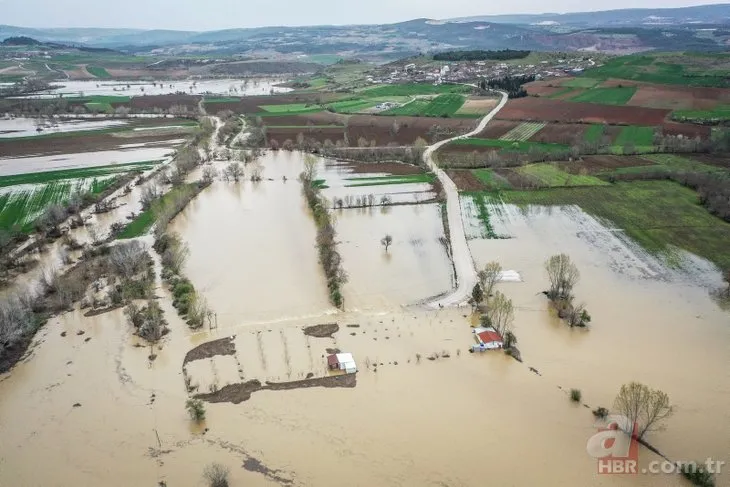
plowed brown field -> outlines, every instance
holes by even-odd
[[[650,125],[661,125],[671,110],[638,107],[603,105],[588,103],[579,103],[535,97],[525,97],[511,100],[497,116],[503,120],[539,121],[571,123],[598,123],[621,124]]]

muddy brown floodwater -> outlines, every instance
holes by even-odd
[[[586,454],[586,441],[596,431],[589,408],[569,402],[565,389],[581,388],[586,405],[609,407],[620,384],[637,379],[667,392],[678,409],[666,431],[652,434],[649,441],[674,460],[725,458],[730,450],[730,334],[729,321],[694,278],[659,272],[656,265],[598,225],[574,210],[526,213],[507,208],[493,218],[496,232],[513,236],[510,240],[472,240],[468,243],[478,265],[498,259],[505,269],[519,270],[525,282],[497,285],[517,304],[515,327],[525,364],[500,353],[469,354],[472,321],[467,308],[428,309],[402,305],[451,288],[451,273],[438,247],[440,217],[432,206],[402,210],[338,216],[339,245],[352,281],[343,287],[354,307],[336,314],[329,304],[314,245],[314,226],[295,178],[302,166],[299,154],[268,154],[261,164],[266,180],[258,184],[215,182],[172,223],[191,247],[186,272],[219,316],[219,328],[193,334],[172,309],[169,292],[158,283],[157,295],[171,330],[147,360],[151,352],[133,336],[121,310],[86,319],[77,311],[53,319],[40,331],[28,357],[0,379],[0,486],[155,485],[164,480],[169,487],[202,485],[201,472],[213,460],[231,468],[231,486],[339,486],[344,482],[358,486],[687,486],[679,477],[666,475],[598,476],[596,462]],[[207,419],[202,425],[191,424],[184,407],[190,383],[201,395],[247,381],[283,383],[329,376],[325,360],[328,348],[353,353],[359,369],[356,387],[259,390],[243,403],[206,403]],[[557,251],[569,252],[583,273],[575,294],[587,304],[594,320],[589,330],[572,330],[551,316],[541,291],[547,286],[541,262]],[[331,338],[305,335],[304,326],[339,323]],[[378,235],[393,229],[392,264],[385,263]],[[230,337],[226,340],[190,356],[182,372],[186,354],[200,344]],[[642,447],[639,466],[659,458]],[[399,272],[406,273],[403,289],[392,282]],[[410,235],[429,244],[412,245]]]

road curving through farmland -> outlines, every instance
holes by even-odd
[[[443,146],[453,141],[470,137],[477,135],[484,130],[486,126],[507,103],[508,97],[506,92],[499,91],[501,99],[498,105],[480,121],[477,127],[469,133],[438,142],[428,147],[424,153],[424,161],[437,176],[446,194],[447,201],[446,208],[449,227],[451,251],[454,265],[456,286],[452,291],[425,304],[429,307],[436,308],[462,305],[468,301],[472,290],[477,281],[477,273],[466,238],[463,222],[458,190],[455,184],[443,170],[439,168],[432,155]]]

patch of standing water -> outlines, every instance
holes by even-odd
[[[43,136],[48,134],[95,130],[100,130],[113,127],[120,127],[125,125],[129,122],[125,120],[102,120],[96,121],[74,120],[68,120],[56,119],[39,121],[35,119],[27,118],[4,118],[0,120],[0,139],[6,138]],[[36,130],[39,126],[43,129],[40,131]]]
[[[268,95],[273,89],[275,93],[283,93],[291,91],[291,89],[274,86],[282,81],[269,80],[227,79],[202,79],[200,80],[163,80],[152,82],[102,81],[97,80],[79,81],[64,81],[57,84],[50,90],[23,98],[54,98],[61,94],[65,96],[129,96],[164,95],[181,93],[191,95],[212,94],[230,96]]]

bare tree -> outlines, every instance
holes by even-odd
[[[497,262],[488,262],[484,269],[478,272],[478,278],[483,289],[485,297],[488,299],[491,295],[494,287],[500,277],[502,270],[501,265]]]
[[[578,282],[580,274],[577,268],[572,262],[569,256],[565,254],[559,254],[551,257],[546,261],[545,266],[550,282],[550,289],[548,292],[548,297],[553,300],[563,299],[570,300],[573,287]]]
[[[487,315],[492,326],[504,337],[507,332],[511,331],[514,318],[514,308],[511,300],[499,291],[497,291],[489,304]]]
[[[146,251],[144,246],[140,241],[133,240],[133,241],[121,243],[112,247],[109,254],[110,262],[117,274],[125,278],[130,278],[141,272],[145,267],[148,261]]]
[[[229,487],[229,469],[226,467],[218,463],[211,463],[205,467],[203,477],[210,487]]]
[[[636,382],[622,385],[614,404],[614,410],[628,419],[628,424],[620,425],[627,434],[634,435],[638,439],[642,439],[646,433],[663,429],[662,422],[673,414],[673,408],[670,404],[668,395],[660,390],[654,390],[643,384]]]
[[[726,290],[725,291],[725,295],[729,297],[730,297],[730,268],[727,268],[725,272],[723,278],[725,282],[726,282],[728,286]]]
[[[307,154],[304,161],[304,171],[300,174],[300,179],[305,182],[312,183],[316,179],[317,173],[317,157]]]
[[[203,168],[202,177],[202,182],[207,185],[212,183],[215,179],[217,175],[217,171],[211,166],[207,166]]]
[[[392,235],[387,234],[381,239],[381,243],[385,249],[386,254],[393,241]]]
[[[239,182],[244,173],[242,165],[237,162],[235,162],[228,165],[224,170],[224,177],[226,181],[230,181]]]

